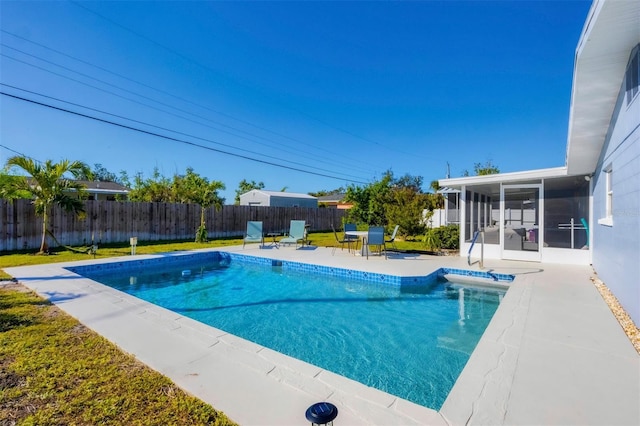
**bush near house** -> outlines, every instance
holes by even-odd
[[[439,251],[444,249],[447,250],[459,250],[459,225],[448,225],[435,228],[428,229],[424,237],[424,241],[428,250]]]

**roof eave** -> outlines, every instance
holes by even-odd
[[[455,188],[459,188],[465,185],[476,185],[498,183],[504,183],[520,181],[535,180],[546,178],[554,178],[566,176],[568,175],[566,166],[561,167],[532,170],[527,171],[504,173],[486,175],[444,179],[439,180],[440,187]]]
[[[574,71],[566,155],[566,164],[569,174],[589,174],[594,171],[606,139],[610,123],[624,76],[630,52],[640,41],[640,3],[636,0],[595,0],[590,10],[577,47]]]

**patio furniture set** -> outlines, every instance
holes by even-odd
[[[346,243],[349,252],[352,252],[352,245],[356,245],[352,253],[368,257],[370,253],[375,253],[369,249],[372,247],[378,249],[374,252],[380,255],[384,254],[387,259],[387,253],[386,244],[390,243],[395,250],[395,239],[400,225],[396,225],[393,232],[389,238],[385,238],[385,231],[383,226],[372,226],[367,230],[357,230],[356,224],[345,224],[344,229],[343,236],[339,237],[337,232],[332,225],[332,229],[337,243],[343,250]],[[308,227],[304,220],[291,220],[288,233],[273,231],[265,233],[263,230],[263,222],[259,221],[251,221],[247,222],[247,230],[243,240],[243,248],[248,243],[259,243],[261,248],[266,247],[264,236],[272,239],[268,246],[278,248],[282,244],[295,244],[296,248],[305,246],[308,242],[307,238],[308,232]],[[335,254],[338,245],[334,246],[332,254]],[[358,246],[362,246],[358,254]],[[279,241],[276,239],[282,236]]]

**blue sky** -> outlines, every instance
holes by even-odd
[[[448,162],[452,178],[473,170],[474,163],[492,162],[504,172],[564,166],[575,47],[591,3],[587,1],[263,2],[78,2],[0,1],[0,90],[15,96],[122,125],[118,126],[3,95],[0,99],[0,161],[18,152],[42,161],[68,159],[101,164],[112,172],[150,175],[155,167],[169,177],[190,167],[203,176],[226,183],[224,195],[230,203],[241,179],[264,181],[266,189],[305,193],[371,182],[390,168],[396,176],[407,174],[424,177],[425,185],[446,175]]]

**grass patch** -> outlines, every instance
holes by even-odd
[[[232,421],[209,405],[183,392],[168,379],[122,352],[115,346],[21,285],[13,284],[0,287],[0,424],[93,424],[110,425],[133,424],[156,425],[180,424],[191,425],[234,425]]]
[[[0,253],[0,268],[55,263],[90,259],[92,255],[85,253],[79,253],[73,252],[64,248],[57,248],[52,250],[50,254],[37,255],[34,250],[28,251],[22,251],[4,252]],[[204,243],[196,243],[192,241],[163,241],[141,242],[136,246],[136,254],[149,254],[220,247],[242,244],[242,239],[219,239]],[[126,256],[131,255],[131,248],[129,244],[114,244],[100,245],[95,258],[104,258]]]
[[[84,253],[76,253],[63,248],[57,248],[47,255],[36,255],[34,250],[26,251],[2,252],[0,256],[0,280],[8,280],[12,277],[1,270],[3,268],[74,261],[91,259],[91,255]],[[206,243],[198,243],[191,241],[162,241],[140,242],[136,249],[136,254],[150,254],[211,248],[222,247],[242,244],[242,239],[238,238],[212,240]],[[96,258],[103,258],[128,256],[132,253],[129,244],[109,244],[99,246]],[[337,245],[333,232],[324,233],[311,233],[308,238],[312,245],[320,247],[333,247]],[[395,244],[398,250],[424,250],[424,243],[420,240],[403,241],[396,239]],[[270,242],[270,238],[265,238],[266,245]]]

